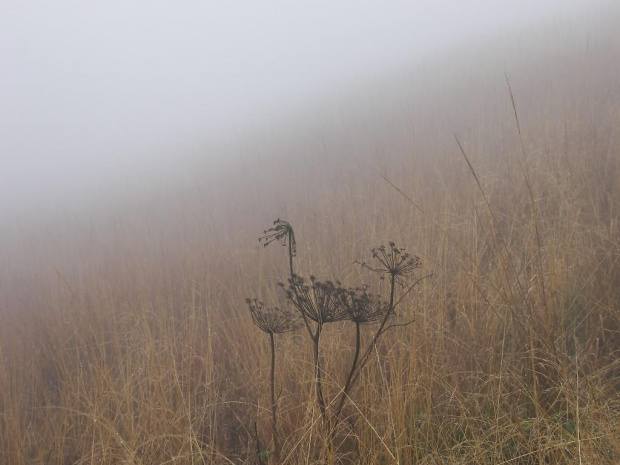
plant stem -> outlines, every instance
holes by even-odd
[[[291,284],[294,284],[295,280],[295,276],[293,264],[294,253],[293,246],[293,237],[291,232],[288,238],[288,247],[289,267]],[[300,312],[305,326],[311,338],[314,339],[314,335],[309,322],[307,318],[303,312]],[[293,285],[293,292],[295,293],[295,297],[299,298],[296,286]]]
[[[325,399],[323,394],[322,383],[322,370],[320,362],[319,346],[321,331],[321,327],[320,324],[313,338],[313,348],[315,371],[315,380],[317,392],[317,398],[319,405],[320,410],[323,421],[326,425],[327,420],[326,407]]]
[[[339,417],[346,401],[350,389],[352,385],[353,377],[357,368],[357,365],[359,358],[361,342],[361,324],[356,322],[356,337],[355,352],[350,371],[347,378],[345,385],[341,394],[340,400],[337,408],[334,415],[334,426],[333,424],[334,431],[339,421]]]
[[[305,314],[301,312],[302,318],[306,328],[313,342],[313,350],[315,370],[315,381],[317,394],[317,398],[323,422],[327,432],[329,433],[331,428],[329,428],[328,422],[327,409],[322,386],[322,380],[323,376],[320,361],[319,345],[322,328],[322,323],[318,323],[315,331],[312,330],[311,325]],[[293,238],[292,233],[289,233],[288,242],[289,267],[291,283],[295,283],[295,276],[293,264],[294,253],[293,246]],[[300,299],[296,288],[293,284],[293,291],[297,299]],[[272,402],[274,396],[272,386]],[[274,357],[272,354],[272,361]]]
[[[320,345],[320,337],[322,329],[322,324],[319,322],[313,338],[314,348],[315,378],[317,397],[323,423],[326,443],[325,446],[326,447],[325,451],[327,455],[327,463],[332,464],[333,449],[332,432],[332,428],[322,387],[323,375],[320,359],[319,347]]]
[[[294,255],[293,250],[293,245],[292,238],[289,234],[288,243],[289,264],[291,279],[294,279],[293,258]]]
[[[387,322],[394,312],[395,306],[394,302],[395,292],[396,277],[390,274],[390,296],[388,310],[374,336],[360,360],[356,371],[350,383],[354,384],[357,380],[362,370],[368,361],[370,355],[378,340],[383,333]]]
[[[273,332],[270,332],[271,362],[270,384],[271,390],[272,430],[272,434],[274,445],[274,459],[276,464],[280,464],[280,450],[279,439],[277,429],[277,403],[275,393],[275,372],[276,358],[274,336]]]
[[[257,426],[256,422],[254,422],[254,426],[256,443],[256,451],[259,465],[263,465],[262,454],[260,443],[260,441],[258,433]]]

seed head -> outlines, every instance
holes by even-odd
[[[296,243],[293,229],[289,223],[280,219],[278,219],[273,222],[274,226],[272,228],[265,230],[259,240],[265,247],[275,241],[282,241],[283,246],[287,246],[287,240],[290,245],[294,256],[296,252]]]
[[[367,287],[360,287],[356,288],[339,288],[338,297],[340,304],[346,310],[349,320],[357,324],[371,324],[382,320],[385,316],[388,310],[387,304],[381,301],[380,297],[369,293]]]
[[[301,314],[306,318],[317,323],[322,324],[345,320],[348,318],[347,310],[343,307],[338,295],[340,288],[331,281],[320,282],[313,275],[310,279],[310,284],[307,284],[303,278],[295,275],[289,282],[288,288],[282,285],[286,293],[286,297]]]
[[[372,266],[365,262],[358,262],[363,267],[375,272],[391,276],[397,282],[402,285],[405,278],[413,274],[415,270],[421,267],[421,261],[419,257],[411,255],[405,252],[405,248],[400,248],[396,246],[394,242],[390,242],[388,247],[383,245],[372,250],[372,256],[377,265]]]
[[[263,331],[269,334],[279,334],[293,331],[299,328],[299,319],[290,310],[277,307],[273,307],[265,306],[264,303],[256,299],[250,299],[246,299],[252,318],[254,324]]]

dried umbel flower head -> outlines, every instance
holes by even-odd
[[[364,267],[372,271],[380,273],[384,275],[388,275],[401,285],[404,278],[410,276],[417,269],[421,267],[421,261],[419,257],[406,253],[404,248],[397,247],[394,242],[389,242],[389,247],[383,246],[372,249],[372,256],[377,265],[370,265],[365,262],[359,263]]]
[[[259,240],[265,247],[275,241],[282,241],[283,246],[289,245],[292,255],[295,255],[296,251],[296,243],[293,229],[289,223],[280,219],[278,219],[273,222],[274,226],[272,228],[265,230]]]
[[[337,295],[341,305],[347,313],[349,320],[357,324],[369,324],[376,323],[383,320],[388,311],[388,307],[386,303],[381,301],[380,297],[369,293],[367,287],[359,287],[357,288],[340,288]]]
[[[293,331],[299,328],[299,321],[296,316],[290,310],[267,306],[262,302],[257,299],[250,299],[246,299],[254,324],[263,331],[269,334],[279,334]]]
[[[281,285],[286,290],[286,296],[304,317],[321,325],[327,323],[346,320],[348,317],[347,311],[342,305],[338,295],[340,288],[330,281],[320,282],[313,276],[310,277],[310,284],[307,284],[303,278],[295,275],[289,282],[288,290],[282,282]]]

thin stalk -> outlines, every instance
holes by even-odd
[[[289,263],[289,267],[290,271],[291,279],[294,279],[293,256],[294,258],[293,243],[291,235],[289,235],[288,242]]]
[[[317,398],[324,425],[327,431],[330,431],[328,420],[326,403],[322,388],[323,377],[322,368],[320,362],[320,356],[319,349],[322,326],[321,322],[317,323],[316,331],[314,331],[304,312],[300,312],[306,328],[313,342],[313,349],[315,373],[315,381],[317,394]],[[288,237],[288,247],[289,269],[291,282],[294,283],[295,279],[295,275],[293,263],[294,254],[295,256],[293,245],[294,243],[292,229]],[[295,286],[292,287],[296,297],[299,298],[297,290]],[[331,451],[331,444],[329,448]]]
[[[277,402],[275,394],[275,372],[276,358],[274,336],[273,332],[270,332],[271,362],[270,384],[271,392],[272,428],[272,434],[274,445],[274,459],[276,464],[280,464],[280,447],[277,429]]]
[[[395,299],[395,291],[396,277],[391,275],[390,278],[390,297],[388,310],[373,338],[371,342],[361,358],[359,357],[361,346],[361,331],[360,324],[356,324],[356,346],[355,353],[350,372],[347,378],[334,418],[333,433],[340,420],[340,415],[351,390],[358,378],[361,371],[367,363],[369,356],[382,334],[394,326],[402,326],[400,325],[393,325],[386,327],[387,322],[394,312],[395,308],[412,289],[422,280],[433,275],[428,275],[418,279],[400,297],[396,302]],[[410,323],[406,323],[404,326]]]
[[[317,398],[322,418],[326,425],[327,419],[326,404],[323,392],[322,385],[322,379],[323,375],[320,360],[319,348],[321,329],[319,324],[319,327],[313,338],[313,348],[315,371],[315,380],[317,392]]]
[[[294,269],[293,264],[294,253],[293,244],[293,237],[292,232],[289,233],[288,242],[289,267],[291,283],[294,283],[295,277]],[[309,321],[304,313],[300,311],[305,326],[308,333],[313,340],[314,338],[313,332]],[[293,291],[298,299],[297,288],[293,285]]]
[[[383,334],[385,326],[390,317],[393,313],[395,308],[394,307],[396,277],[394,275],[390,275],[390,298],[387,312],[373,338],[360,360],[358,367],[351,381],[351,385],[356,382],[362,370],[368,361],[368,359],[381,335]]]
[[[254,426],[256,445],[256,451],[259,465],[264,465],[262,458],[262,453],[260,443],[260,439],[258,433],[257,426],[256,422],[254,422]]]
[[[332,430],[331,424],[323,391],[323,370],[320,361],[320,338],[322,330],[322,325],[319,321],[316,331],[312,338],[315,369],[315,378],[317,398],[322,419],[326,442],[325,447],[325,452],[327,455],[327,462],[328,464],[332,463],[333,449],[333,443],[331,434]]]
[[[394,310],[395,289],[396,279],[395,275],[390,275],[390,298],[387,312],[368,347],[361,358],[359,357],[361,342],[361,336],[360,325],[356,323],[356,349],[354,358],[351,369],[346,382],[345,387],[342,392],[338,407],[334,416],[334,423],[330,433],[330,439],[332,439],[336,428],[340,420],[340,415],[347,399],[350,391],[352,387],[357,380],[362,370],[366,364],[371,353],[375,345],[383,332],[386,324]]]
[[[345,386],[342,391],[339,403],[334,415],[334,423],[332,433],[332,435],[335,431],[335,429],[339,422],[339,418],[345,402],[348,397],[349,391],[352,385],[353,377],[356,371],[359,358],[361,343],[361,324],[356,322],[356,337],[355,352],[350,371],[346,380]]]

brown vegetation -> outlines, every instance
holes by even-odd
[[[410,325],[391,328],[377,344],[342,410],[343,418],[331,459],[336,463],[467,464],[618,463],[620,455],[620,79],[614,59],[620,49],[615,10],[590,19],[590,29],[516,39],[480,57],[471,51],[447,64],[429,64],[413,77],[408,74],[345,104],[326,103],[312,120],[245,137],[228,173],[193,170],[184,187],[122,211],[101,211],[86,218],[66,216],[28,228],[15,223],[5,234],[0,272],[0,464],[168,463],[209,464],[266,462],[271,439],[273,395],[277,395],[280,460],[292,464],[316,463],[322,456],[324,437],[316,398],[311,344],[303,330],[276,336],[275,394],[268,382],[272,358],[268,339],[253,323],[244,298],[253,296],[273,307],[288,304],[277,284],[290,276],[286,250],[265,250],[255,239],[267,221],[281,214],[294,225],[299,252],[296,273],[342,280],[348,287],[363,284],[368,276],[355,261],[376,245],[392,240],[418,255],[433,278],[425,280],[399,303],[399,313]],[[324,402],[337,403],[354,355],[356,335],[346,321],[324,327],[321,337]],[[361,326],[363,341],[371,341],[372,327]],[[514,107],[504,74],[506,70],[514,94]]]

